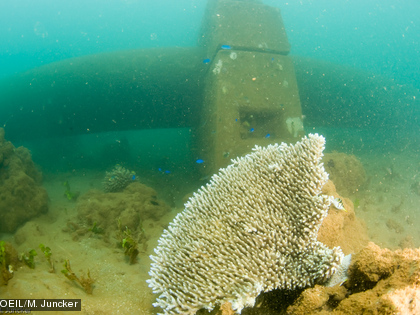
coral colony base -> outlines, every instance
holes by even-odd
[[[288,289],[303,288],[318,283],[325,283],[339,268],[344,256],[340,247],[330,248],[317,240],[318,230],[327,213],[333,197],[321,194],[321,189],[329,178],[321,162],[325,143],[325,138],[317,134],[311,134],[294,145],[276,144],[264,148],[256,146],[252,153],[237,159],[230,165],[212,177],[211,182],[197,191],[185,205],[184,211],[180,213],[163,233],[158,243],[149,274],[149,285],[159,296],[154,306],[163,308],[164,314],[194,314],[201,308],[212,310],[217,304],[232,303],[232,309],[240,312],[245,306],[253,306],[258,294],[276,289]]]

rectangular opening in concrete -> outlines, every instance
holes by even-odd
[[[277,110],[269,110],[259,111],[251,110],[248,108],[239,109],[240,121],[240,135],[241,139],[257,138],[276,137],[279,130],[279,123],[281,120],[282,112]]]

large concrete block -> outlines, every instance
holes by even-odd
[[[249,152],[255,144],[264,145],[275,142],[287,141],[293,142],[304,134],[303,128],[301,108],[296,79],[292,62],[289,57],[273,53],[253,52],[238,50],[220,50],[210,66],[207,78],[204,103],[201,114],[202,120],[199,132],[201,156],[206,157],[208,172],[210,173],[228,164],[231,158]]]
[[[209,0],[207,11],[202,24],[202,32],[198,45],[206,48],[209,57],[216,53],[221,45],[228,45],[235,49],[239,49],[251,51],[255,50],[275,52],[281,54],[288,54],[290,50],[290,46],[288,42],[284,26],[279,9],[264,5],[256,1]]]

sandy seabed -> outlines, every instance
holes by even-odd
[[[47,189],[50,200],[49,212],[26,223],[13,234],[2,235],[1,239],[12,243],[19,253],[36,249],[39,255],[35,257],[35,270],[23,265],[14,271],[14,277],[5,285],[0,287],[0,298],[82,299],[82,312],[73,312],[77,314],[155,314],[159,311],[152,306],[155,297],[146,282],[151,261],[149,257],[152,253],[163,230],[182,208],[174,208],[157,221],[150,219],[143,221],[144,231],[149,238],[147,242],[147,250],[139,254],[136,264],[129,264],[122,248],[118,247],[118,241],[105,243],[100,236],[92,235],[75,239],[66,229],[67,223],[77,216],[77,202],[67,200],[63,194],[64,189],[62,183],[68,179],[74,189],[80,191],[82,195],[94,188],[100,189],[103,174],[88,172],[76,172],[69,174],[46,175],[43,186]],[[356,254],[370,248],[369,253],[377,251],[377,258],[385,254],[367,241],[373,242],[382,249],[415,248],[420,246],[420,214],[419,210],[420,200],[420,164],[417,154],[392,154],[381,156],[360,156],[366,172],[366,183],[352,196],[342,196],[349,211],[343,214],[335,214],[336,220],[331,218],[329,224],[320,235],[329,246],[328,235],[334,238],[330,243],[341,242],[344,251]],[[88,294],[76,283],[67,279],[61,272],[65,259],[70,260],[73,271],[78,275],[86,275],[88,270],[94,281],[93,295]],[[38,246],[42,243],[50,247],[55,268],[54,274],[49,272],[50,267]],[[414,297],[420,296],[415,285],[400,290],[409,290]],[[59,314],[59,312],[35,312],[39,314]],[[322,312],[334,312],[330,305],[330,309],[324,307]],[[416,255],[405,253],[416,261]],[[303,302],[305,295],[311,296],[309,291],[301,296]],[[411,272],[417,272],[418,262]],[[393,299],[403,304],[397,295]],[[391,281],[388,289],[393,290]],[[165,199],[159,191],[159,197]],[[329,210],[333,214],[338,210]],[[261,310],[260,314],[269,314]],[[296,313],[300,306],[296,305]],[[320,289],[316,287],[308,290]],[[312,311],[303,309],[307,313]]]
[[[82,300],[82,314],[157,314],[156,310],[152,305],[155,297],[146,282],[151,261],[149,258],[165,225],[169,223],[177,212],[177,208],[171,211],[158,222],[150,220],[143,223],[143,227],[149,238],[147,251],[139,255],[136,264],[129,264],[122,248],[118,247],[116,239],[114,244],[107,245],[99,236],[83,237],[75,241],[70,233],[65,230],[67,223],[76,217],[76,202],[68,201],[63,194],[65,189],[62,184],[65,179],[71,178],[72,186],[84,193],[94,187],[101,188],[101,180],[94,179],[96,174],[62,174],[46,180],[44,184],[48,191],[50,198],[50,208],[47,214],[32,220],[23,226],[13,235],[4,235],[3,240],[10,241],[19,253],[35,249],[39,254],[35,257],[36,269],[31,269],[26,266],[22,266],[14,272],[14,276],[7,285],[0,287],[0,294],[2,298],[78,299]],[[61,272],[65,259],[70,261],[72,269],[77,276],[86,276],[88,269],[94,281],[93,294],[89,295],[78,284],[67,279]],[[52,254],[51,258],[54,263],[55,272],[51,274],[49,265],[38,246],[42,243],[51,248]],[[37,313],[53,314],[56,312],[37,312]]]

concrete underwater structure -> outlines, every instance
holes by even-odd
[[[191,128],[197,152],[208,162],[207,171],[211,173],[229,163],[230,159],[249,151],[255,144],[264,145],[275,142],[296,142],[304,133],[304,126],[312,126],[401,129],[410,128],[419,131],[419,94],[417,90],[399,85],[391,80],[380,79],[345,67],[303,58],[289,57],[290,47],[279,10],[265,5],[258,1],[213,0],[208,3],[197,48],[159,48],[112,52],[79,57],[56,62],[19,74],[0,83],[0,125],[12,142],[43,138],[90,134],[111,131],[159,128]],[[395,107],[395,114],[390,117],[384,108]]]
[[[255,1],[214,1],[209,3],[203,23],[199,46],[204,48],[211,61],[210,68],[205,77],[204,100],[200,115],[203,122],[198,129],[199,135],[198,140],[203,143],[200,154],[213,164],[208,167],[214,171],[228,164],[232,158],[250,151],[255,144],[264,145],[274,141],[295,141],[301,138],[304,132],[299,94],[292,60],[287,56],[290,51],[290,47],[279,9],[270,7]]]

